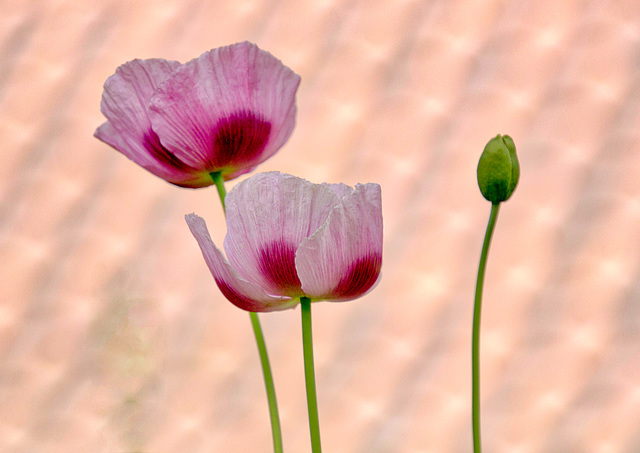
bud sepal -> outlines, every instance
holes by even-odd
[[[508,200],[513,193],[518,183],[520,170],[515,145],[511,137],[507,135],[502,136],[499,134],[489,141],[485,147],[479,161],[477,170],[478,184],[482,195],[489,201],[495,204]]]

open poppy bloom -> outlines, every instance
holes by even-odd
[[[234,187],[226,197],[227,233],[224,243],[228,261],[212,241],[203,219],[194,214],[187,215],[186,220],[201,249],[206,262],[218,286],[227,299],[243,310],[258,312],[281,310],[295,306],[303,296],[315,301],[346,301],[361,297],[375,286],[379,278],[382,260],[383,231],[380,186],[376,184],[358,184],[355,189],[342,184],[313,184],[303,179],[277,172],[269,172],[255,175]]]
[[[301,78],[269,53],[248,42],[243,42],[211,50],[184,64],[162,59],[134,60],[124,64],[105,83],[100,109],[108,120],[97,129],[94,135],[152,173],[175,185],[191,188],[205,187],[214,183],[210,173],[220,172],[226,181],[248,172],[277,152],[287,141],[294,127],[296,112],[295,96]]]

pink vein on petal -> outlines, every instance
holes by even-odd
[[[212,168],[218,168],[245,164],[254,160],[261,154],[268,140],[271,129],[271,123],[262,120],[250,111],[243,111],[219,120],[215,127],[214,137],[213,152],[209,157],[211,161],[210,164]]]
[[[263,274],[278,291],[281,294],[286,294],[292,296],[301,295],[301,283],[295,267],[295,258],[296,246],[280,241],[275,241],[266,245],[260,252],[259,263],[260,269]]]
[[[249,311],[260,312],[282,310],[296,305],[298,300],[289,298],[269,295],[262,288],[239,277],[237,273],[229,264],[220,251],[211,240],[204,220],[195,214],[188,214],[185,218],[191,231],[199,245],[206,263],[220,290],[227,299],[239,308]]]
[[[351,264],[346,274],[340,281],[333,292],[333,299],[350,299],[361,296],[371,289],[377,281],[379,276],[382,262],[382,256],[378,253],[373,253],[357,260]]]

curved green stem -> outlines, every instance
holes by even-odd
[[[480,327],[482,296],[484,278],[488,253],[499,210],[499,203],[492,204],[490,216],[485,236],[479,265],[476,288],[473,318],[472,339],[472,416],[474,453],[481,453],[480,411]]]
[[[257,344],[262,366],[271,422],[274,452],[279,453],[283,453],[283,447],[281,431],[274,383],[266,347],[263,334],[258,316],[256,312],[250,312],[250,316]]]
[[[268,402],[271,423],[274,453],[283,453],[283,444],[274,382],[273,378],[263,333],[257,313],[250,312],[250,318],[254,333],[262,367]],[[217,188],[221,203],[226,216],[226,209],[225,202],[226,192],[223,178],[220,172],[214,172],[210,174]]]
[[[309,418],[309,422],[312,450],[313,453],[321,453],[321,445],[319,425],[314,366],[311,315],[311,300],[306,297],[300,297],[301,307],[303,346],[305,377]]]

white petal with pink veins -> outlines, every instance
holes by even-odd
[[[378,281],[382,262],[382,233],[381,188],[376,184],[359,184],[352,193],[345,196],[331,212],[327,221],[316,233],[302,242],[296,254],[296,268],[302,284],[302,288],[306,295],[315,300],[350,300],[360,297],[372,289]]]

